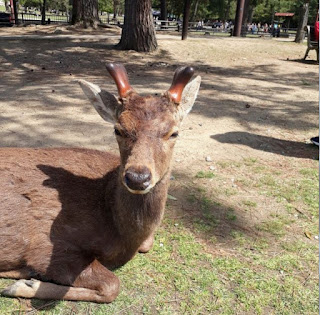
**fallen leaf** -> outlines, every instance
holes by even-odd
[[[307,238],[312,239],[312,236],[310,232],[306,231],[304,232],[306,233],[304,233]]]

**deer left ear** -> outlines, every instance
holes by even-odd
[[[183,120],[183,119],[191,110],[197,97],[201,82],[201,78],[202,77],[198,76],[195,78],[186,85],[182,93],[180,104],[178,106],[178,110],[180,115],[180,119]]]

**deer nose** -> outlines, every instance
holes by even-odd
[[[125,184],[131,189],[133,190],[140,191],[146,190],[149,186],[151,181],[151,177],[152,177],[150,170],[146,167],[139,168],[139,170],[138,170],[133,167],[129,167],[126,171],[124,177]]]

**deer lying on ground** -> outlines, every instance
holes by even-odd
[[[110,270],[123,265],[139,251],[146,252],[152,247],[155,230],[160,223],[164,211],[170,175],[170,166],[173,149],[182,119],[191,109],[197,95],[201,80],[199,76],[190,82],[194,70],[189,67],[179,68],[175,73],[172,84],[168,91],[161,96],[139,96],[130,85],[124,66],[110,63],[107,67],[117,86],[119,98],[91,83],[79,79],[81,87],[100,115],[107,121],[114,123],[115,133],[120,151],[120,157],[95,150],[60,148],[55,149],[7,148],[0,149],[0,209],[1,213],[0,228],[0,277],[21,279],[2,291],[4,296],[46,299],[60,299],[90,301],[103,303],[110,302],[116,298],[119,292],[119,280]]]

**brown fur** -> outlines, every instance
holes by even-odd
[[[99,302],[111,302],[119,294],[119,280],[110,270],[123,265],[139,251],[146,252],[152,247],[154,233],[163,216],[169,181],[171,160],[175,139],[170,135],[178,130],[180,120],[176,114],[177,108],[167,95],[158,98],[150,96],[142,98],[132,90],[116,109],[116,126],[120,157],[95,150],[58,148],[54,149],[0,148],[0,277],[9,277],[22,279],[1,292],[6,296],[48,299],[58,299],[81,300]],[[128,169],[136,171],[138,177],[144,175],[145,170],[150,171],[150,180],[152,188],[147,193],[131,192],[125,182]],[[115,108],[115,100],[111,98],[109,108]],[[104,111],[103,107],[98,107],[98,111]]]

